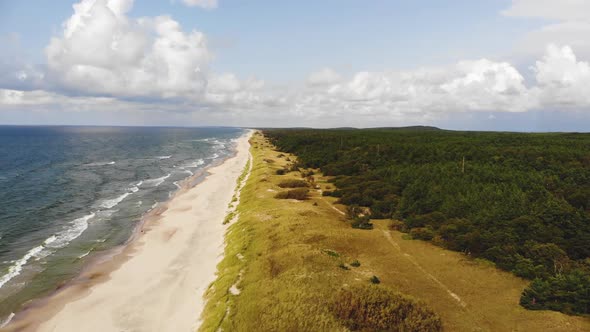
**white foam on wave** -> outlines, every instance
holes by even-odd
[[[22,257],[14,262],[15,263],[8,268],[8,272],[0,278],[0,288],[4,286],[10,280],[19,275],[25,265],[30,259],[34,257],[38,259],[48,256],[53,251],[50,249],[56,249],[64,247],[71,241],[81,235],[88,226],[88,220],[94,217],[94,213],[90,214],[74,220],[70,224],[70,226],[61,232],[46,239],[42,244],[31,249]]]
[[[30,250],[21,258],[15,261],[13,265],[8,268],[8,272],[0,278],[0,288],[4,286],[10,280],[19,275],[22,269],[27,262],[37,254],[41,252],[44,248],[43,244],[35,247]]]
[[[171,174],[168,174],[164,176],[159,178],[153,179],[151,179],[143,181],[143,184],[152,186],[153,187],[157,187],[163,183],[167,178],[171,176]]]
[[[125,198],[131,194],[130,192],[126,192],[118,197],[117,198],[104,200],[101,204],[100,207],[104,208],[109,209],[114,207],[124,200]]]
[[[186,168],[197,168],[203,165],[206,162],[202,159],[199,159],[185,166],[182,167]]]
[[[10,323],[13,318],[15,315],[14,311],[13,313],[12,311],[0,324],[0,328],[3,328]]]
[[[140,181],[136,186],[131,187],[128,189],[129,191],[113,199],[108,199],[103,201],[100,205],[101,209],[102,208],[110,209],[116,206],[120,203],[127,197],[130,195],[139,191],[139,187],[143,182],[144,181]]]
[[[85,253],[78,256],[78,259],[80,259],[86,256],[91,252],[89,251]]]
[[[50,242],[46,243],[46,247],[56,249],[62,248],[81,235],[88,227],[88,221],[95,217],[95,213],[92,213],[76,219],[70,222],[69,226],[61,232],[49,238],[48,240],[54,237]]]
[[[168,159],[172,157],[172,155],[167,155],[169,156],[158,156],[155,158],[160,159]]]
[[[102,166],[113,165],[117,163],[115,161],[111,161],[109,162],[97,162],[86,164],[86,166]]]

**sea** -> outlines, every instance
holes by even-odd
[[[0,325],[32,299],[47,295],[77,275],[90,259],[126,243],[145,214],[170,198],[179,188],[182,181],[189,178],[195,183],[208,167],[220,163],[234,153],[237,138],[245,132],[237,128],[104,127],[80,126],[0,126]]]

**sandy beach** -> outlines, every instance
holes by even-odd
[[[238,138],[236,155],[219,165],[208,170],[210,174],[198,185],[181,191],[168,202],[164,211],[145,223],[135,240],[105,261],[85,271],[79,280],[20,314],[4,329],[10,331],[165,331],[195,331],[199,325],[199,318],[204,305],[203,295],[209,285],[215,278],[216,266],[222,257],[224,246],[224,236],[226,228],[222,223],[233,195],[237,180],[250,157],[248,140],[251,132]]]

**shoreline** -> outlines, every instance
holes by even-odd
[[[84,331],[147,330],[160,331],[159,325],[176,330],[196,329],[199,324],[199,317],[205,303],[203,296],[210,283],[214,281],[217,263],[222,259],[226,225],[222,225],[228,205],[236,187],[236,181],[249,157],[249,140],[254,130],[248,130],[237,139],[233,154],[198,173],[181,181],[178,190],[166,201],[159,203],[138,222],[129,238],[124,244],[92,257],[78,276],[60,286],[48,296],[33,300],[24,306],[1,331],[78,331],[82,326]],[[145,313],[163,305],[173,313]],[[175,291],[183,300],[170,301],[170,291]],[[191,306],[179,318],[177,313],[180,306]],[[173,285],[163,281],[167,278],[180,281]],[[163,287],[153,288],[154,283],[161,283]]]

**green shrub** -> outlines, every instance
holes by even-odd
[[[427,241],[433,239],[433,238],[435,234],[431,229],[424,227],[417,227],[419,228],[414,228],[410,230],[410,234],[414,239],[425,240]]]
[[[339,253],[332,250],[326,249],[324,249],[323,252],[330,256],[335,257],[340,257],[340,254]]]
[[[380,279],[376,276],[372,276],[370,280],[372,284],[380,284]]]
[[[289,199],[304,200],[308,198],[309,193],[309,189],[305,188],[296,188],[286,191],[280,192],[275,195],[275,198],[280,199]]]
[[[304,188],[309,186],[309,185],[306,181],[297,179],[288,179],[280,182],[278,185],[281,188]]]
[[[397,220],[391,220],[388,225],[388,227],[390,230],[394,230],[402,232],[407,232],[407,227],[405,223],[401,221]]]
[[[276,174],[278,175],[282,175],[286,174],[286,170],[284,169],[278,169],[277,171],[276,169]]]
[[[372,331],[437,332],[442,330],[442,324],[440,318],[429,308],[425,304],[403,295],[383,286],[368,285],[352,287],[348,289],[343,289],[335,295],[331,309],[334,315],[350,330]]]
[[[349,264],[354,267],[358,267],[362,264],[357,260],[355,260]]]

